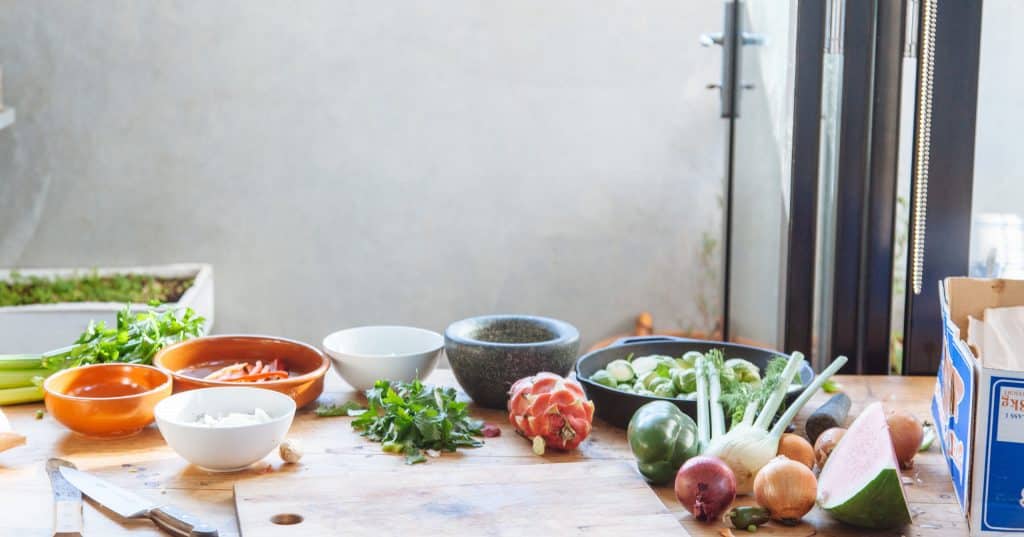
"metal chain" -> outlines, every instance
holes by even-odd
[[[938,0],[922,0],[922,9],[920,51],[918,62],[918,105],[916,123],[916,129],[913,218],[911,233],[911,278],[913,294],[921,294],[925,251],[927,195],[929,168],[933,89],[934,62],[937,9]]]

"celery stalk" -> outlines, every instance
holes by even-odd
[[[41,367],[41,355],[17,354],[12,355],[0,355],[0,371],[9,370],[22,370]]]
[[[41,388],[37,386],[27,386],[24,387],[0,389],[0,406],[14,404],[37,402],[43,400],[43,393]]]
[[[34,369],[8,370],[0,369],[0,389],[21,387],[34,385],[33,380],[37,377],[46,377],[52,372],[44,368],[36,368]]]
[[[772,436],[776,439],[780,438],[788,426],[806,403],[828,379],[832,377],[848,360],[846,356],[841,355],[834,359],[832,363],[821,372],[815,378],[804,390],[792,404],[790,404],[786,411],[775,424],[771,432]]]
[[[721,387],[720,384],[720,373],[715,364],[715,360],[709,360],[706,364],[709,382],[710,400],[710,411],[711,431],[710,435],[712,439],[725,434],[725,425],[723,408],[720,402]]]
[[[697,391],[698,396],[697,403],[697,409],[698,417],[697,421],[698,429],[698,438],[701,446],[707,446],[711,440],[710,429],[710,415],[707,370],[705,357],[702,355],[697,358],[695,363]]]
[[[752,425],[757,414],[758,408],[758,403],[755,399],[748,402],[745,408],[743,417],[741,423],[744,425]]]
[[[781,373],[778,384],[763,406],[753,426],[767,431],[779,407],[782,403],[789,387],[800,368],[804,362],[804,355],[798,351],[794,351],[788,360],[785,368]]]

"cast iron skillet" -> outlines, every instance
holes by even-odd
[[[723,349],[726,358],[743,358],[753,363],[763,371],[768,361],[775,357],[788,357],[776,351],[732,343],[687,339],[663,336],[647,336],[621,339],[610,346],[587,353],[576,362],[575,371],[577,379],[582,385],[587,396],[594,402],[596,416],[617,427],[626,428],[633,414],[644,404],[658,400],[668,400],[696,420],[696,401],[641,395],[621,391],[590,381],[589,377],[615,359],[626,358],[631,354],[635,357],[655,354],[679,357],[688,351],[706,352],[715,348]],[[814,379],[814,372],[805,361],[799,373],[802,384],[806,386]],[[791,390],[786,397],[786,404],[791,403],[803,390]]]

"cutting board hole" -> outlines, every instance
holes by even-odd
[[[301,523],[304,519],[301,515],[290,513],[285,513],[283,514],[277,514],[271,517],[270,520],[273,524],[280,525],[293,525]]]

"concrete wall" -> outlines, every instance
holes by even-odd
[[[411,2],[307,1],[288,6],[270,1],[175,2],[8,0],[0,10],[0,62],[5,70],[6,102],[18,109],[19,122],[0,134],[0,267],[89,266],[190,261],[211,261],[217,270],[218,332],[271,332],[315,342],[332,329],[367,323],[406,323],[440,330],[453,320],[478,313],[516,311],[558,316],[579,325],[586,343],[630,328],[634,313],[649,308],[664,328],[700,325],[696,304],[702,274],[697,258],[703,232],[717,236],[723,154],[717,95],[703,87],[718,78],[719,50],[698,47],[697,34],[720,29],[719,2],[558,0]]]

